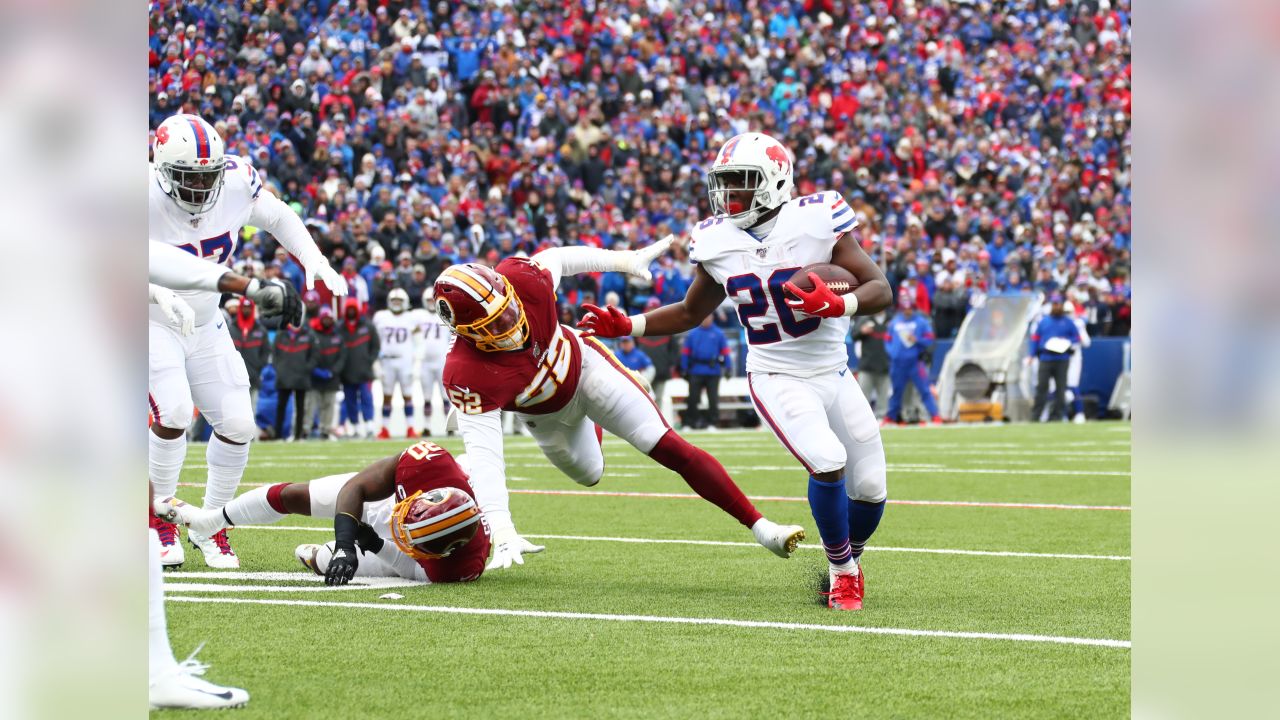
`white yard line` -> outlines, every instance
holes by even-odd
[[[714,626],[879,635],[1003,641],[1124,648],[1132,648],[1129,640],[977,632],[813,624],[710,618],[701,618],[507,609],[365,603],[304,600],[190,597],[171,596],[165,599],[171,602],[241,604],[362,609],[449,614],[622,622]]]
[[[1020,468],[1016,469],[981,468],[952,468],[939,465],[904,464],[888,464],[888,471],[892,473],[969,474],[986,475],[1033,475],[1103,477],[1131,477],[1132,473],[1128,471],[1105,471]],[[743,474],[755,471],[804,473],[799,463],[792,465],[775,465],[725,466],[729,474]],[[606,462],[605,467],[606,476],[616,469],[634,470],[641,469],[658,470],[655,464],[642,464],[612,463]],[[546,467],[545,463],[536,463],[508,462],[508,467],[530,469]]]
[[[1084,511],[1131,511],[1131,505],[1100,505],[1015,502],[889,499],[887,503],[895,505],[1009,509],[1075,510]],[[655,499],[688,499],[701,500],[700,496],[692,493],[679,493],[591,490],[513,488],[508,491],[513,494],[575,496],[620,497]],[[807,496],[781,496],[757,495],[748,497],[753,501],[808,502]],[[179,487],[203,488],[205,483],[180,482]],[[241,487],[265,487],[276,483],[251,483],[242,482]],[[533,479],[521,476],[508,475],[508,479],[523,482],[533,481]]]
[[[876,546],[867,546],[866,551],[976,556],[1051,559],[1070,559],[1116,561],[1130,561],[1131,556],[999,551],[940,548],[919,548]],[[647,538],[523,533],[523,537],[531,539],[546,539],[591,542],[604,542],[646,544],[666,544],[754,548],[761,547],[753,542]],[[236,530],[301,531],[332,533],[332,528],[307,526],[251,525],[236,527]],[[810,550],[822,549],[820,544],[802,544],[798,548]],[[213,577],[227,577],[227,575],[213,575]]]

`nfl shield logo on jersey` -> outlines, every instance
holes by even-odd
[[[768,253],[768,248],[764,247],[760,247],[756,251],[757,256],[762,259],[765,258]]]

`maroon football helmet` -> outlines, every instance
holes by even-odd
[[[439,315],[458,335],[472,341],[480,351],[493,352],[516,350],[521,348],[529,336],[529,326],[521,303],[508,281],[500,274],[488,267],[473,263],[450,266],[441,273],[434,286],[436,308]]]
[[[445,557],[469,543],[475,535],[481,518],[480,511],[473,498],[461,488],[443,487],[424,492],[419,491],[396,504],[391,517],[392,539],[401,551],[416,559],[437,559]]]

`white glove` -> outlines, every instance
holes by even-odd
[[[314,289],[315,279],[317,278],[323,282],[335,296],[346,296],[348,288],[346,281],[340,273],[332,269],[326,260],[313,267],[305,267],[305,285],[308,291]]]
[[[179,326],[180,334],[185,337],[194,334],[195,311],[182,299],[177,296],[173,291],[159,285],[151,284],[149,288],[151,301],[158,306],[168,320]]]
[[[494,548],[492,557],[486,569],[491,570],[511,568],[512,564],[524,565],[523,553],[535,554],[543,551],[546,547],[539,545],[534,545],[519,535],[513,526],[508,529],[495,529],[493,535],[493,542]]]
[[[628,252],[632,255],[631,264],[628,272],[632,275],[645,281],[652,281],[652,275],[649,268],[652,262],[667,252],[674,240],[674,236],[669,234],[663,238],[644,248]]]

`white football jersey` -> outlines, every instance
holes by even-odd
[[[149,208],[149,236],[152,240],[179,247],[197,257],[230,267],[239,248],[240,231],[249,219],[263,185],[257,171],[240,157],[228,155],[223,187],[214,206],[203,214],[193,215],[184,210],[160,187],[155,166],[150,167],[148,204]],[[197,325],[203,325],[221,316],[217,306],[222,295],[216,292],[198,291],[178,291],[177,295],[186,301],[195,311]],[[150,308],[150,322],[171,324],[155,305]]]
[[[448,326],[440,319],[439,315],[424,309],[414,311],[418,321],[417,327],[423,346],[422,361],[427,362],[443,362],[452,344],[454,335]]]
[[[415,312],[408,310],[397,314],[385,309],[375,313],[373,323],[379,335],[381,346],[379,357],[391,359],[399,358],[412,359],[414,353],[413,334],[419,324]]]
[[[847,317],[825,319],[794,312],[785,303],[784,285],[798,269],[813,263],[830,262],[837,237],[855,226],[854,214],[838,192],[826,191],[785,202],[777,216],[772,230],[760,240],[721,218],[708,218],[693,228],[689,243],[690,260],[700,265],[726,291],[727,297],[735,303],[749,343],[746,366],[748,372],[811,376],[840,370],[848,365],[845,341],[851,323]]]

